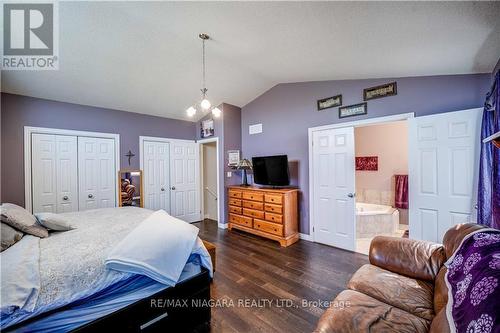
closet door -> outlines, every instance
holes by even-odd
[[[73,136],[55,135],[56,155],[56,185],[57,193],[56,200],[58,213],[78,211],[78,205],[77,154],[77,137]]]
[[[33,208],[33,213],[44,212],[49,212],[60,213],[74,211],[78,211],[77,169],[77,138],[73,136],[42,134],[32,134],[32,186]]]
[[[170,182],[169,178],[170,174],[169,153],[169,144],[164,142],[144,141],[143,151],[144,157],[143,161],[144,175],[145,203],[145,207],[149,209],[156,210],[162,209],[169,213],[170,213]]]
[[[198,144],[194,142],[177,142],[173,141],[171,145],[171,156],[170,160],[171,166],[171,215],[187,222],[194,222],[201,220],[200,201],[199,164],[199,151]]]
[[[79,180],[79,210],[83,210],[110,207],[115,207],[116,180],[115,169],[115,141],[111,139],[84,137],[78,137],[78,158]]]
[[[57,213],[57,192],[56,169],[56,135],[38,134],[32,134],[32,191],[33,213],[46,212],[50,212]]]

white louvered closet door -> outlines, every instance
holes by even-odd
[[[115,207],[116,203],[116,180],[117,176],[115,173],[115,143],[113,139],[86,137],[78,137],[79,201],[79,211],[84,210],[111,207]]]
[[[77,138],[73,136],[42,134],[32,134],[32,187],[33,213],[46,212],[50,212],[59,213],[78,210],[77,167]]]

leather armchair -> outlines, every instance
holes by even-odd
[[[370,264],[365,265],[356,272],[348,283],[347,288],[338,295],[320,319],[315,332],[429,332],[436,333],[449,332],[445,311],[448,293],[444,278],[446,271],[444,263],[458,247],[465,236],[471,232],[485,227],[475,224],[463,224],[454,227],[447,231],[441,244],[400,238],[377,236],[372,241],[369,253]]]

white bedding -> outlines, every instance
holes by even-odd
[[[38,314],[60,307],[93,294],[119,281],[129,278],[133,273],[114,270],[105,268],[105,260],[112,249],[143,221],[153,213],[149,210],[132,207],[102,209],[62,214],[76,229],[52,234],[47,238],[41,239],[33,237],[35,242],[39,244],[39,248],[33,244],[31,237],[25,237],[11,248],[2,253],[2,270],[6,267],[12,275],[19,274],[32,278],[25,285],[34,285],[35,292],[31,293],[19,310],[20,314],[33,311]],[[12,285],[5,285],[2,277],[2,312],[12,310],[12,305],[4,303],[4,295],[15,293],[17,298],[14,303],[21,305],[22,290]],[[39,264],[22,265],[14,264],[20,260],[19,256],[6,256],[6,252],[13,250],[20,245],[25,249],[21,258],[36,258],[39,250]],[[198,237],[190,253],[199,253],[203,263],[210,258]],[[31,244],[23,245],[27,239]],[[37,282],[37,269],[39,273],[39,282]],[[10,297],[9,303],[15,297]]]

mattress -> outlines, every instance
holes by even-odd
[[[15,332],[67,332],[121,309],[133,303],[170,287],[155,281],[145,276],[136,275],[123,281],[118,282],[107,288],[91,296],[73,303],[67,306],[61,311],[55,311],[48,315],[40,319],[31,322],[15,330]],[[180,278],[179,282],[187,281],[201,272],[201,266],[196,262],[189,262],[185,267]]]
[[[1,254],[2,288],[0,323],[1,330],[48,312],[55,311],[47,318],[36,322],[30,330],[52,330],[56,329],[66,331],[93,320],[175,284],[160,283],[144,275],[106,268],[104,263],[111,250],[138,227],[147,218],[152,215],[153,211],[132,207],[112,208],[61,214],[76,228],[70,231],[53,233],[47,238],[42,239],[32,236],[26,236],[19,242]],[[212,271],[210,257],[199,238],[187,258],[179,267],[180,280],[186,279],[199,273],[202,266]],[[171,246],[161,253],[163,261],[177,256],[177,248]],[[56,312],[63,307],[68,310]],[[175,243],[171,240],[164,243]]]

